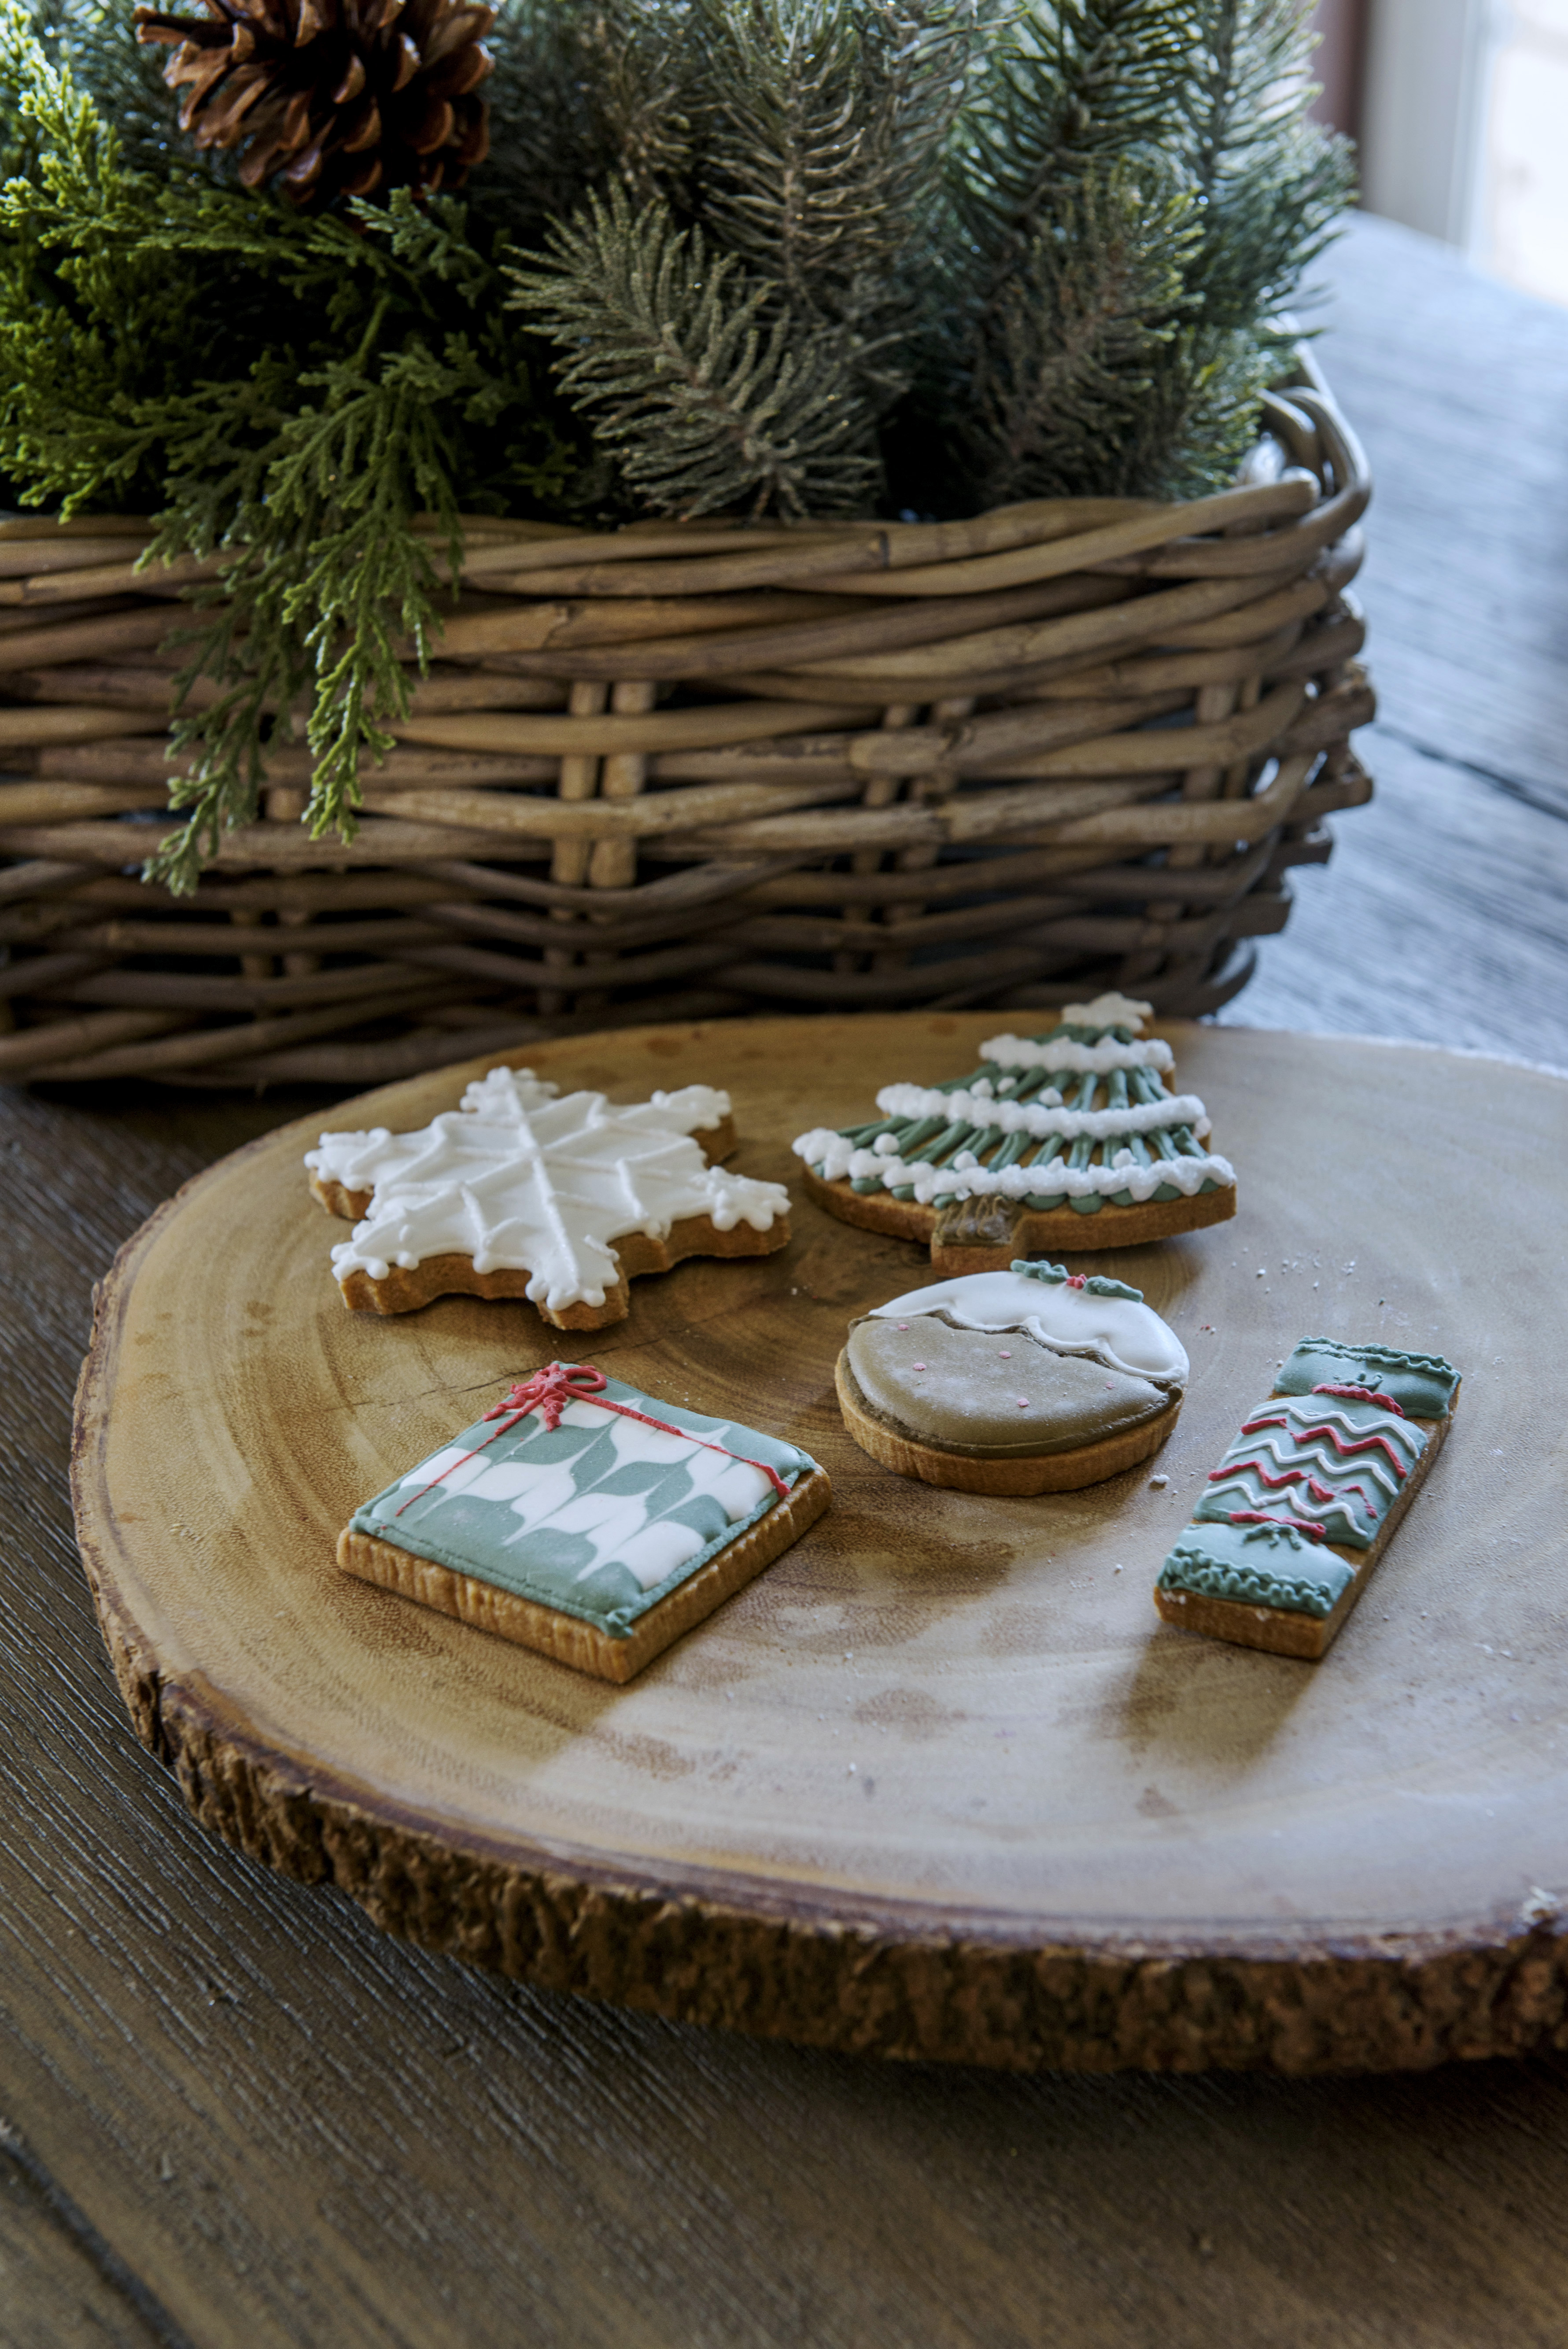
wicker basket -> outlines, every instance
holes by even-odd
[[[312,843],[298,823],[309,770],[297,712],[280,720],[261,821],[232,834],[195,897],[176,902],[136,875],[161,827],[179,593],[200,566],[137,572],[137,523],[0,523],[0,1078],[379,1081],[460,1056],[572,1029],[755,1010],[1038,1006],[1116,986],[1174,1015],[1213,1009],[1246,983],[1255,937],[1287,919],[1286,866],[1329,854],[1322,817],[1371,795],[1346,738],[1373,713],[1351,581],[1370,486],[1361,452],[1310,363],[1268,403],[1270,429],[1241,487],[1185,505],[1079,501],[1008,508],[964,523],[735,529],[680,525],[567,538],[537,525],[477,522],[469,533],[461,598],[392,756],[369,777],[358,838]]]

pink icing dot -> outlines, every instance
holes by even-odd
[[[897,1325],[898,1330],[902,1332],[908,1330],[909,1326],[907,1322],[902,1322]]]
[[[1012,1358],[1010,1350],[1000,1350],[999,1354],[999,1358],[1004,1360],[1008,1360]]]
[[[926,1370],[927,1366],[924,1362],[917,1362],[912,1366],[915,1371],[922,1371]]]
[[[1018,1398],[1018,1407],[1022,1409],[1027,1409],[1029,1406],[1028,1400],[1024,1398]]]

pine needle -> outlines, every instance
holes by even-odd
[[[690,517],[744,505],[753,514],[850,512],[866,500],[875,477],[875,460],[855,446],[863,421],[846,378],[845,339],[836,327],[801,330],[784,316],[767,324],[773,285],[750,275],[735,255],[712,255],[701,230],[680,231],[659,199],[635,212],[623,188],[614,186],[552,235],[547,254],[533,270],[512,268],[513,302],[538,321],[561,349],[554,367],[563,388],[589,416],[630,491],[653,512]]]

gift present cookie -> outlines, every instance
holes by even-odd
[[[1021,1496],[1075,1489],[1118,1474],[1156,1452],[1175,1425],[1189,1372],[1188,1358],[1176,1335],[1134,1288],[1109,1279],[1068,1275],[1062,1266],[1017,1260],[1006,1270],[961,1276],[894,1299],[855,1322],[837,1363],[836,1386],[846,1426],[857,1444],[888,1468],[924,1482],[971,1493]]]
[[[1303,1340],[1282,1369],[1271,1396],[1246,1417],[1239,1438],[1210,1475],[1203,1499],[1162,1568],[1154,1596],[1165,1620],[1250,1647],[1314,1660],[1325,1653],[1443,1445],[1457,1404],[1460,1375],[1442,1358],[1313,1338]]]
[[[353,1575],[606,1680],[623,1682],[777,1558],[826,1509],[832,1494],[826,1473],[801,1449],[742,1424],[675,1407],[586,1365],[553,1362],[515,1386],[502,1402],[357,1511],[337,1541],[337,1564]]]
[[[1163,1080],[1174,1068],[1169,1045],[1141,1034],[1151,1006],[1114,993],[1064,1009],[1057,1026],[1039,1038],[1001,1035],[981,1045],[980,1070],[933,1086],[891,1083],[877,1093],[877,1118],[840,1131],[816,1127],[795,1139],[809,1195],[845,1222],[927,1243],[940,1272],[1001,1270],[1025,1253],[1101,1249],[1157,1239],[1227,1219],[1236,1212],[1236,1175],[1229,1162],[1205,1147],[1210,1128],[1201,1099],[1169,1092]]]
[[[327,1133],[306,1157],[313,1195],[332,1212],[356,1221],[353,1236],[332,1249],[333,1267],[347,1305],[389,1314],[417,1309],[445,1292],[529,1299],[551,1326],[576,1330],[599,1329],[628,1315],[629,1277],[667,1270],[689,1256],[742,1257],[773,1253],[789,1242],[788,1194],[783,1185],[733,1174],[715,1163],[736,1147],[728,1094],[700,1084],[624,1107],[592,1091],[565,1094],[527,1071],[499,1067],[466,1089],[460,1108],[411,1133]]]

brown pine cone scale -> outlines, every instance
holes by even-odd
[[[338,197],[409,185],[419,191],[458,188],[488,149],[487,105],[476,92],[493,67],[482,39],[494,23],[494,10],[473,0],[203,0],[209,16],[192,20],[140,5],[135,10],[138,40],[173,47],[163,78],[185,92],[179,121],[199,147],[241,151],[240,179],[253,189],[275,181],[296,202],[319,207]]]

